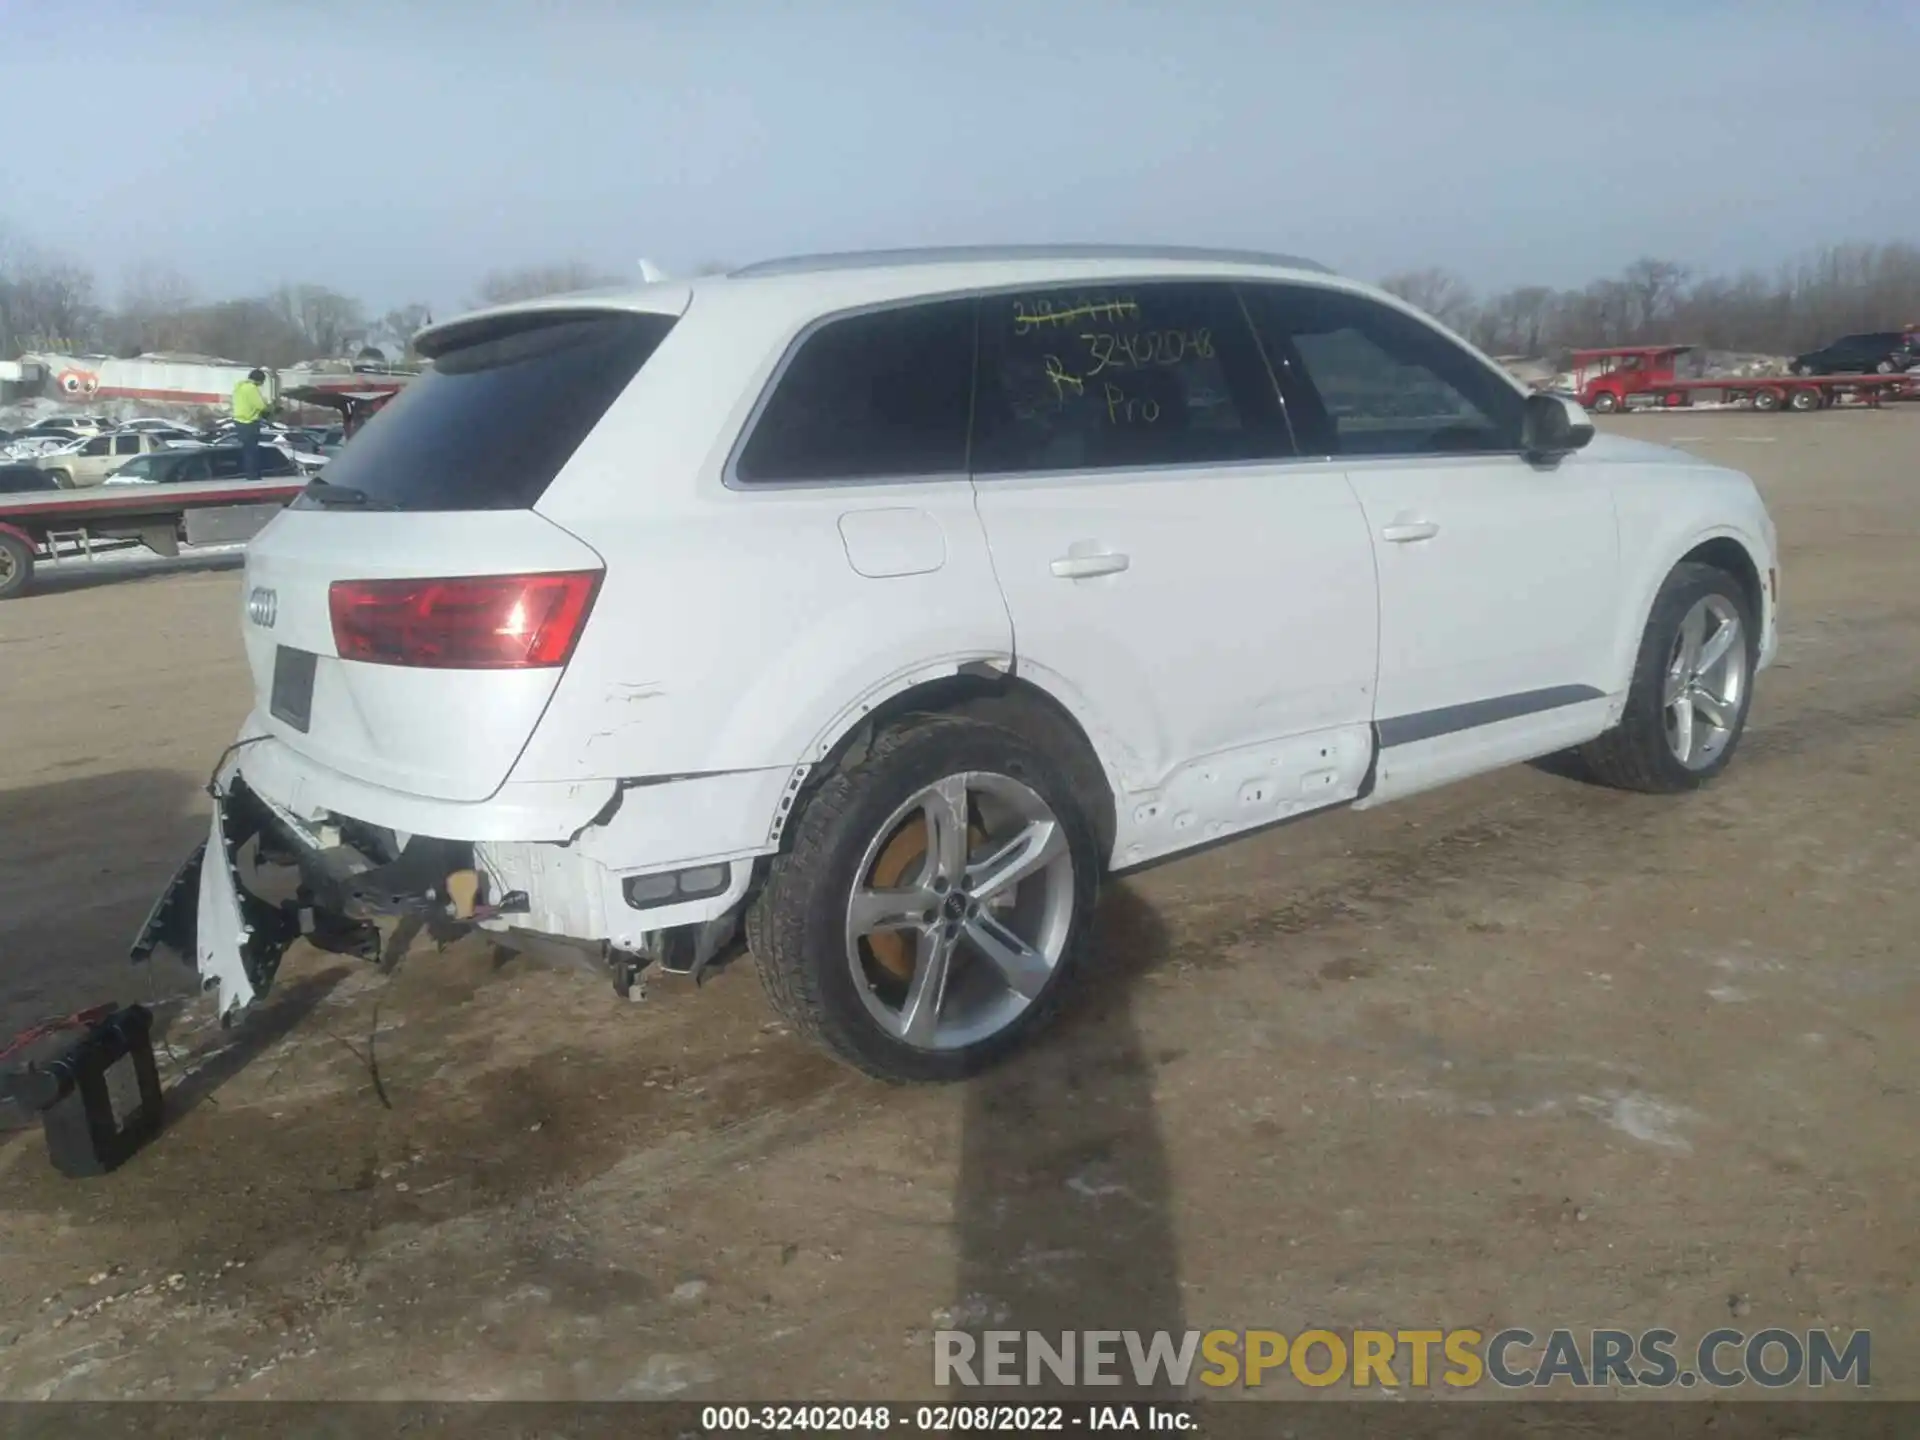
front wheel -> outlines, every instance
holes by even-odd
[[[1591,408],[1595,413],[1608,414],[1612,413],[1619,409],[1620,403],[1618,397],[1609,391],[1602,391],[1595,395]]]
[[[0,531],[0,600],[13,598],[25,592],[31,584],[34,567],[34,551],[27,543],[12,533]]]
[[[1722,772],[1734,755],[1748,715],[1754,669],[1758,656],[1758,631],[1749,603],[1736,579],[1711,566],[1685,562],[1672,571],[1655,601],[1642,641],[1627,702],[1619,725],[1578,752],[1596,779],[1618,788],[1654,793],[1675,793],[1698,788]]]
[[[63,469],[56,469],[49,472],[57,489],[75,489],[71,473]]]
[[[748,939],[766,995],[783,1017],[835,1057],[877,1078],[899,1082],[951,1081],[988,1067],[1034,1035],[1057,1012],[1087,946],[1102,859],[1078,798],[1061,768],[1017,733],[990,724],[951,717],[923,717],[882,733],[861,760],[829,776],[796,816],[791,850],[777,858],[748,919]]]
[[[1884,359],[1875,366],[1876,373],[1883,375],[1889,375],[1894,374],[1897,368],[1892,360]]]

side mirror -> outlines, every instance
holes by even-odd
[[[1552,392],[1535,392],[1527,397],[1523,416],[1522,449],[1527,459],[1536,463],[1552,463],[1589,443],[1595,432],[1591,418],[1575,398]]]

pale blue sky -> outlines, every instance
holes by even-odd
[[[1090,240],[1233,245],[1296,251],[1366,277],[1434,263],[1480,287],[1580,283],[1648,252],[1705,267],[1770,266],[1803,248],[1844,238],[1920,240],[1920,6],[1905,0],[1421,0],[1257,4],[1254,0],[808,0],[557,1],[550,7],[488,0],[0,1],[0,227],[93,266],[109,295],[133,262],[176,266],[209,296],[251,293],[294,279],[335,285],[380,309],[417,298],[451,311],[490,268],[573,257],[625,272],[643,255],[671,267],[813,250],[908,244]]]

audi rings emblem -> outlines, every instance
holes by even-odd
[[[277,615],[277,594],[272,588],[256,587],[250,591],[247,601],[247,612],[249,620],[256,626],[262,628],[273,628]]]

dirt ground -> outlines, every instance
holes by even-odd
[[[61,1181],[32,1131],[0,1135],[0,1397],[932,1398],[931,1330],[943,1322],[1028,1328],[1666,1326],[1691,1339],[1719,1325],[1871,1328],[1875,1393],[1920,1396],[1916,931],[1920,928],[1920,412],[1658,416],[1611,423],[1750,470],[1766,492],[1784,540],[1782,664],[1762,680],[1746,745],[1722,783],[1684,800],[1624,796],[1528,766],[1373,813],[1327,815],[1114,885],[1104,908],[1098,985],[1039,1052],[971,1086],[899,1093],[842,1072],[773,1025],[748,967],[623,1004],[602,981],[463,945],[418,951],[391,981],[351,962],[296,950],[264,1012],[223,1036],[199,1000],[164,1007],[177,1118],[161,1141],[108,1181]],[[181,995],[182,969],[130,970],[123,949],[205,816],[204,777],[248,705],[237,634],[240,578],[231,565],[118,571],[0,607],[0,1029],[98,999]]]

